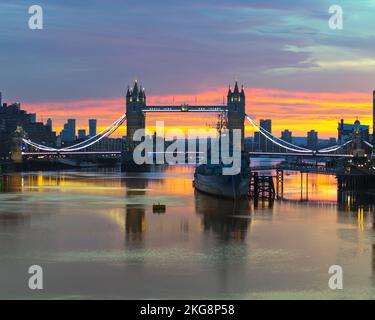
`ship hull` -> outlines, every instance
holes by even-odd
[[[194,186],[197,190],[214,196],[235,199],[245,198],[248,194],[249,186],[249,177],[241,175],[207,175],[196,173],[194,181]]]

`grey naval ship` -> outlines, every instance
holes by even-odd
[[[250,181],[249,160],[246,159],[245,154],[243,154],[241,164],[241,172],[235,175],[223,175],[222,173],[223,165],[204,164],[197,167],[194,176],[194,186],[196,190],[215,196],[225,198],[236,199],[245,198],[248,194]]]

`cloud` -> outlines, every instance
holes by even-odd
[[[84,126],[90,113],[105,123],[114,120],[125,108],[123,100],[127,84],[136,77],[146,86],[149,102],[172,101],[173,96],[192,102],[198,97],[198,101],[219,102],[226,91],[225,86],[237,78],[249,88],[248,97],[249,111],[258,116],[273,116],[275,127],[279,128],[295,122],[294,130],[299,130],[296,122],[303,123],[305,128],[314,128],[315,113],[328,122],[327,127],[320,126],[318,131],[328,135],[335,135],[335,123],[342,115],[352,119],[356,113],[369,122],[369,96],[374,86],[374,37],[375,21],[373,17],[375,6],[374,1],[337,1],[344,9],[344,31],[336,32],[328,28],[328,5],[326,1],[272,0],[240,0],[236,1],[212,0],[178,1],[174,0],[154,1],[148,0],[135,2],[115,0],[110,2],[95,0],[87,2],[72,1],[40,0],[45,12],[45,29],[33,32],[27,28],[27,9],[33,2],[4,0],[0,5],[0,42],[1,88],[4,98],[22,102],[43,117],[54,116],[59,127],[70,113]]]
[[[16,6],[13,1],[6,0],[1,4],[2,14],[5,18],[0,24],[2,49],[0,59],[6,79],[2,89],[10,98],[40,101],[100,98],[118,96],[127,82],[136,77],[142,79],[155,94],[180,93],[199,90],[202,86],[213,87],[221,86],[237,77],[249,85],[276,88],[301,90],[303,85],[311,90],[323,91],[319,78],[323,77],[332,81],[340,76],[336,72],[324,73],[324,67],[310,75],[315,83],[299,81],[299,87],[295,89],[296,81],[292,78],[285,78],[283,73],[270,78],[269,71],[296,68],[300,74],[310,73],[310,69],[320,65],[320,56],[313,50],[317,46],[344,47],[355,57],[350,44],[360,31],[360,22],[353,18],[348,19],[356,32],[333,34],[327,27],[328,9],[325,1],[306,2],[302,6],[300,1],[227,1],[149,1],[135,2],[111,1],[111,6],[101,1],[92,1],[85,5],[72,1],[40,1],[45,13],[45,29],[40,32],[33,32],[27,29],[27,8],[31,1],[18,1]],[[371,42],[366,36],[356,42],[368,55]],[[348,2],[348,15],[359,7],[362,15],[365,10],[354,2]],[[294,52],[287,49],[291,46],[302,49]]]

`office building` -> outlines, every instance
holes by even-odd
[[[260,149],[265,152],[272,152],[273,150],[273,143],[263,135],[261,133],[260,140]],[[267,132],[272,133],[272,120],[270,119],[261,119],[260,122],[260,127],[267,131]]]
[[[31,123],[36,123],[37,122],[36,119],[36,113],[31,113],[30,115],[30,119]]]
[[[48,118],[46,122],[46,126],[50,128],[51,132],[52,130],[52,119],[50,118]]]
[[[97,133],[97,120],[95,119],[89,119],[89,136],[92,137],[96,135]]]
[[[79,129],[78,132],[78,139],[82,140],[86,139],[86,130],[84,129]]]
[[[314,131],[316,130],[312,130],[307,133],[307,148],[312,149],[317,149],[318,145],[318,132]]]
[[[289,143],[292,143],[292,138],[293,140],[292,133],[292,132],[287,129],[281,132],[281,139]]]
[[[60,134],[62,143],[63,142],[71,142],[75,140],[76,140],[76,120],[74,119],[68,119],[67,123],[64,124],[64,127]]]
[[[267,152],[272,152],[273,150],[273,143],[266,138],[263,134],[259,132],[255,132],[254,135],[254,150],[258,151]],[[272,120],[268,119],[261,119],[260,122],[260,127],[270,133],[272,132]]]
[[[39,122],[34,122],[34,116],[32,116],[24,110],[21,109],[21,105],[17,103],[10,104],[4,103],[0,106],[0,158],[4,159],[8,159],[12,144],[12,137],[17,127],[21,127],[28,138],[38,143],[52,147],[56,146],[56,134],[50,130],[50,128]]]

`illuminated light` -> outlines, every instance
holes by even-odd
[[[133,98],[132,100],[132,96],[130,99],[130,102],[132,102]]]

